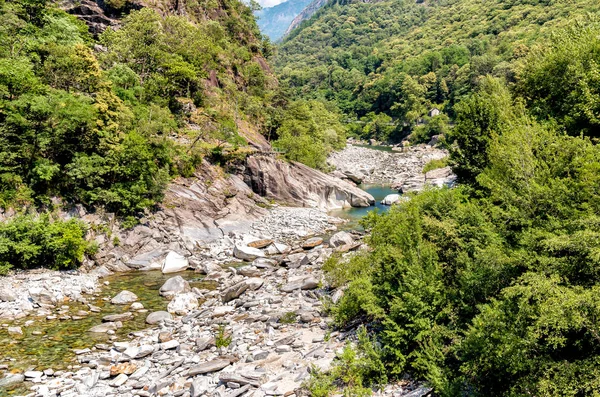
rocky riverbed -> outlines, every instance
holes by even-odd
[[[453,184],[455,178],[449,167],[433,170],[426,174],[422,173],[423,168],[428,162],[445,158],[448,154],[446,150],[427,145],[423,145],[407,147],[400,151],[383,151],[349,144],[344,150],[332,154],[327,161],[335,168],[333,175],[351,180],[357,183],[365,183],[387,185],[391,186],[403,192],[422,190],[426,184],[438,186]]]
[[[204,178],[214,177],[217,182],[210,186],[185,182],[173,185],[167,195],[168,207],[126,232],[112,222],[107,235],[91,236],[101,243],[101,252],[78,271],[68,272],[37,271],[20,273],[0,279],[0,314],[3,329],[17,344],[41,346],[43,355],[46,341],[62,338],[48,331],[57,324],[73,334],[68,355],[62,350],[55,350],[56,361],[19,361],[18,357],[0,354],[0,369],[6,376],[0,380],[0,396],[3,387],[14,390],[10,395],[45,396],[291,396],[303,395],[301,387],[313,368],[328,369],[342,347],[354,338],[353,332],[341,333],[332,329],[322,302],[328,300],[337,301],[343,292],[327,288],[320,266],[335,250],[346,256],[364,248],[360,234],[334,231],[343,220],[328,215],[321,203],[334,202],[329,199],[320,200],[316,208],[286,207],[271,205],[256,197],[238,178],[216,179],[214,171],[208,170]],[[373,393],[382,396],[426,396],[431,391],[408,380]],[[435,150],[418,151],[418,159],[402,162],[413,172],[422,163],[441,154]],[[353,161],[364,165],[368,158],[377,159],[386,153],[353,152],[351,146],[336,157],[358,155]],[[400,168],[388,166],[387,172],[371,171],[364,174],[376,180]],[[101,216],[83,213],[80,217],[92,223],[101,221]],[[132,270],[134,277],[111,273]],[[74,323],[85,324],[85,329],[70,327]],[[341,184],[347,193],[353,190]]]

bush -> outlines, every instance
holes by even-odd
[[[0,268],[3,273],[12,268],[28,269],[42,266],[57,270],[71,269],[80,264],[88,248],[92,247],[85,239],[86,226],[83,222],[73,219],[66,221],[53,219],[48,213],[39,216],[27,215],[21,215],[4,222],[0,223]]]

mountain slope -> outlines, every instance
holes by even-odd
[[[308,4],[291,22],[285,31],[283,36],[287,36],[303,22],[309,20],[320,8],[326,4],[328,0],[314,0]]]
[[[258,24],[262,33],[267,35],[272,41],[278,41],[284,34],[292,22],[305,8],[310,2],[310,0],[289,0],[275,6],[264,8],[254,13],[257,19]]]
[[[321,8],[314,17],[292,32],[283,42],[275,62],[281,81],[290,88],[293,95],[305,98],[321,98],[334,102],[347,114],[362,118],[370,124],[379,113],[398,120],[397,133],[411,127],[434,106],[453,116],[453,105],[474,88],[480,76],[490,73],[510,80],[514,78],[514,62],[526,54],[533,45],[573,18],[586,18],[589,13],[597,13],[600,9],[600,3],[590,0],[558,1],[536,0],[489,1],[477,0],[439,0],[417,3],[413,0],[390,0],[372,3],[334,1]]]

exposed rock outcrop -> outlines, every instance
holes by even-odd
[[[256,155],[248,158],[246,162],[245,180],[254,192],[264,197],[293,206],[312,207],[326,210],[349,207],[368,207],[374,203],[374,197],[350,183],[295,162],[290,163],[282,161],[270,156]]]

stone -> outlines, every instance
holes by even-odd
[[[131,363],[119,363],[121,364],[112,365],[110,368],[110,376],[115,376],[121,374],[131,375],[132,374],[136,371],[137,367],[135,364]]]
[[[160,344],[160,348],[163,350],[168,350],[175,349],[180,346],[180,342],[174,339]]]
[[[141,346],[140,346],[138,351],[134,358],[137,359],[139,359],[147,356],[153,353],[154,351],[154,347],[150,345],[143,345]]]
[[[403,397],[423,397],[427,396],[431,394],[432,390],[431,388],[424,387],[420,387],[406,394],[403,394]]]
[[[169,251],[163,262],[161,269],[162,273],[164,274],[180,272],[185,270],[189,267],[189,263],[188,259],[181,255],[173,251]]]
[[[263,272],[255,266],[249,265],[247,266],[243,266],[237,269],[237,273],[247,277],[253,277],[258,276]]]
[[[268,239],[264,239],[262,240],[258,240],[248,243],[247,246],[252,248],[256,248],[260,249],[265,248],[273,243],[273,240]]]
[[[157,311],[149,314],[146,318],[146,323],[149,324],[153,325],[163,321],[170,320],[172,320],[172,316],[169,312],[165,311]]]
[[[193,376],[210,373],[222,370],[224,368],[230,365],[230,360],[226,359],[218,359],[210,361],[191,367],[188,371],[187,376]]]
[[[319,237],[314,237],[307,240],[302,243],[302,248],[305,249],[311,249],[320,245],[323,243],[323,239]]]
[[[251,156],[246,159],[245,181],[257,194],[277,202],[284,202],[292,206],[317,208],[325,210],[348,207],[367,207],[374,203],[373,197],[368,193],[360,189],[350,182],[339,179],[299,163],[293,162],[288,163],[274,157],[266,156]]]
[[[199,307],[199,303],[197,298],[195,294],[190,292],[185,293],[180,293],[174,296],[174,297],[169,303],[167,307],[167,312],[181,315],[185,315]]]
[[[131,303],[130,310],[135,310],[135,311],[144,309],[144,307],[142,303],[138,302]]]
[[[248,278],[245,282],[250,290],[257,290],[261,288],[265,281],[261,278],[255,277],[251,277],[253,278]]]
[[[343,231],[336,233],[330,238],[329,243],[332,247],[340,247],[345,245],[349,245],[353,243],[354,243],[354,238],[350,233]]]
[[[123,291],[122,291],[114,297],[110,301],[112,304],[123,305],[132,303],[138,300],[138,297],[133,293],[129,291],[125,290]]]
[[[262,360],[267,358],[269,354],[269,351],[263,350],[257,350],[253,351],[251,356],[253,361],[257,361]]]
[[[264,252],[259,249],[243,245],[236,244],[233,251],[233,254],[236,258],[247,261],[253,261],[257,258],[264,257]]]
[[[133,319],[134,315],[130,312],[124,312],[126,313],[119,314],[107,315],[102,318],[102,321],[107,322],[125,321]]]
[[[16,298],[15,294],[11,291],[5,288],[1,288],[3,289],[0,289],[0,301],[5,302],[12,302],[16,300]]]
[[[309,259],[307,255],[303,253],[299,253],[295,254],[289,254],[285,260],[287,267],[293,269],[308,265],[310,263]]]
[[[237,298],[243,294],[249,287],[245,280],[227,288],[223,293],[222,299],[223,303],[229,302]]]
[[[307,277],[309,278],[304,279],[301,287],[302,290],[311,290],[316,288],[319,286],[319,282],[316,278],[312,277]]]
[[[109,383],[110,386],[115,387],[119,387],[123,385],[128,380],[128,376],[125,374],[121,374],[114,378],[112,382]]]
[[[163,284],[159,290],[159,294],[163,296],[171,296],[179,293],[192,291],[189,282],[185,280],[182,276],[176,276],[169,279]]]
[[[34,378],[32,379],[40,378],[43,376],[43,372],[41,371],[25,371],[24,374],[25,378]]]
[[[116,323],[112,322],[108,322],[92,327],[89,331],[89,332],[96,333],[106,333],[109,331],[114,331],[118,328]]]
[[[381,202],[381,204],[385,205],[390,206],[400,201],[401,197],[401,195],[399,194],[390,194],[386,196],[385,197]]]
[[[31,300],[35,303],[42,306],[52,306],[56,304],[56,298],[45,288],[40,287],[37,287],[29,289],[29,295]]]
[[[20,328],[22,327],[14,326],[12,327],[8,327],[7,331],[8,331],[9,334],[14,335],[23,335],[23,330]]]
[[[1,379],[0,380],[0,388],[6,388],[14,386],[21,383],[25,381],[25,376],[22,374],[8,374],[7,376]]]
[[[213,317],[218,318],[216,317],[221,317],[234,311],[235,309],[234,307],[230,306],[217,306],[219,307],[215,307],[213,311]]]
[[[190,397],[197,397],[204,396],[211,386],[210,381],[208,377],[198,377],[192,381],[192,384],[190,388]]]

